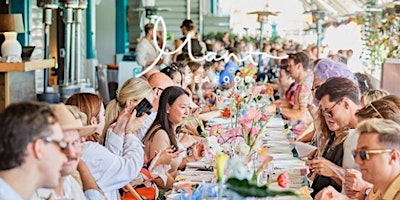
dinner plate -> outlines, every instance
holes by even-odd
[[[176,187],[180,185],[188,184],[192,185],[199,184],[202,182],[200,181],[201,182],[197,181],[181,181],[173,183],[173,187]]]
[[[198,162],[199,161],[195,162],[190,162],[186,163],[186,166],[192,168],[203,168],[207,167],[207,164],[203,162]]]

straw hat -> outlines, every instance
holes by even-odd
[[[54,104],[49,106],[56,117],[63,131],[74,130],[78,130],[81,137],[85,137],[90,135],[94,133],[98,126],[96,125],[92,125],[84,126],[82,122],[82,119],[87,117],[83,117],[82,115],[87,116],[83,113],[81,111],[80,113],[78,108],[74,109],[73,110],[74,106],[70,106],[73,108],[69,109],[65,104],[62,103],[58,104]]]

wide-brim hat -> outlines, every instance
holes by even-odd
[[[82,122],[82,114],[86,116],[85,114],[81,112],[75,106],[76,110],[72,109],[68,109],[68,108],[65,104],[62,103],[58,104],[54,104],[49,106],[56,117],[63,131],[76,130],[78,130],[81,137],[85,137],[90,135],[93,134],[98,127],[97,125],[90,125],[84,126]]]

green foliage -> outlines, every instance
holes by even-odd
[[[257,36],[247,36],[239,37],[239,35],[238,34],[230,33],[229,38],[230,40],[234,40],[237,41],[242,39],[243,40],[247,42],[252,42],[250,43],[257,42],[257,44],[259,40]],[[210,33],[203,35],[203,40],[210,40],[221,41],[223,36],[224,32],[220,32],[214,33],[216,32],[210,32]],[[278,42],[283,40],[278,36],[270,39],[271,40],[278,41]]]
[[[283,191],[277,191],[269,190],[268,185],[258,186],[255,184],[251,183],[246,179],[242,180],[236,179],[238,178],[230,177],[226,182],[227,188],[233,191],[234,191],[243,197],[265,197],[286,196],[298,196],[297,194],[292,191],[287,191],[289,190]]]

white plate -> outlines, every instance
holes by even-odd
[[[207,167],[206,163],[202,162],[189,162],[185,165],[188,167],[193,168],[203,168]]]
[[[192,185],[201,183],[202,182],[190,181],[181,181],[173,183],[173,187],[177,187],[177,186],[185,184],[189,184]]]
[[[198,176],[209,175],[213,175],[216,173],[214,172],[208,171],[204,171],[190,170],[187,170],[183,171],[179,171],[179,175],[192,176]]]

